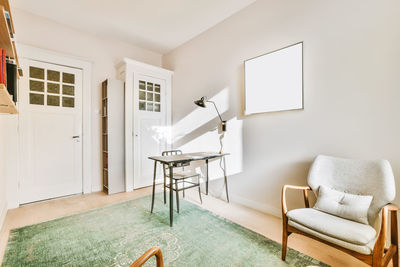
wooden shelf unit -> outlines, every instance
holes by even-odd
[[[0,113],[18,114],[18,111],[13,101],[4,84],[0,84]]]
[[[11,12],[10,7],[9,0],[0,0],[0,13],[1,11],[0,20],[0,48],[4,49],[7,57],[15,59],[17,66],[18,72],[17,70],[17,74],[18,80],[22,76],[22,72],[20,67],[18,58],[16,50],[15,40],[11,38],[10,31],[4,11],[6,11],[9,13],[11,24],[11,31],[15,39],[15,34]],[[7,90],[6,85],[0,83],[0,113],[5,113],[14,114],[18,113],[16,106]]]
[[[108,148],[107,127],[108,118],[107,113],[107,85],[108,81],[106,79],[102,84],[102,146],[103,154],[102,152],[103,176],[103,191],[107,193],[108,193]]]
[[[22,74],[20,71],[20,66],[17,53],[16,50],[15,40],[11,40],[10,33],[4,12],[5,11],[9,12],[10,17],[12,34],[15,35],[15,31],[14,29],[12,16],[10,8],[9,1],[7,0],[0,0],[0,8],[2,16],[0,16],[0,47],[6,51],[6,56],[8,56],[16,60],[17,66],[19,70],[19,75],[22,76]]]
[[[103,191],[108,194],[118,193],[125,191],[124,160],[124,96],[124,83],[121,81],[111,79],[107,79],[102,84],[102,99],[101,117],[102,123],[102,159]]]

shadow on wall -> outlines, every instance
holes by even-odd
[[[218,126],[220,122],[216,111],[212,104],[204,108],[198,107],[193,103],[193,111],[173,125],[173,147],[181,150],[184,152],[191,152],[204,151],[217,152],[221,150],[221,144],[223,147],[223,152],[231,153],[226,158],[226,165],[227,175],[231,176],[242,172],[243,168],[243,139],[242,135],[243,129],[242,121],[237,119],[236,117],[226,118],[229,107],[229,87],[223,89],[209,100],[214,101],[224,120],[227,120],[227,131],[223,133],[219,131]],[[223,178],[223,171],[221,167],[222,163],[220,159],[209,161],[209,180],[211,180]],[[191,166],[201,173],[205,178],[205,167],[203,162],[193,162]],[[222,193],[224,191],[222,186],[218,191]]]
[[[243,67],[241,66],[236,69],[239,78],[230,86],[220,84],[220,90],[209,99],[217,105],[223,119],[227,121],[227,130],[223,139],[223,152],[231,153],[226,159],[229,188],[231,200],[256,209],[279,216],[280,212],[280,196],[282,185],[287,183],[298,184],[303,184],[312,160],[304,151],[301,143],[296,140],[289,138],[292,134],[293,124],[282,124],[287,130],[275,126],[277,115],[283,120],[289,120],[286,112],[275,113],[268,118],[271,118],[262,122],[258,119],[266,114],[259,114],[243,117],[243,110],[244,87],[243,78]],[[209,151],[218,152],[220,148],[218,126],[220,122],[216,111],[212,104],[204,108],[198,107],[192,102],[203,95],[197,95],[185,101],[184,105],[190,105],[190,111],[173,125],[172,129],[173,135],[173,147],[184,152]],[[220,159],[210,163],[209,167],[210,183],[209,191],[214,196],[225,199],[223,179],[223,170],[219,167]],[[282,140],[282,138],[290,143],[294,143],[287,156],[282,157],[283,153],[288,154],[287,150],[282,150],[282,144],[276,140]],[[205,177],[205,168],[203,162],[196,162],[190,165]],[[302,120],[294,120],[295,125],[302,124]],[[296,112],[297,118],[301,113]],[[305,155],[307,162],[303,162]]]
[[[215,119],[218,117],[214,107],[208,105],[205,109],[197,106],[193,102],[193,107],[197,107],[193,111],[179,121],[173,125],[173,131],[174,133],[173,142],[177,147],[193,139],[193,137],[203,134],[205,129],[209,131],[211,125],[216,126],[218,125],[218,121]],[[209,99],[215,102],[219,110],[222,115],[229,109],[229,88],[224,88],[217,94]],[[194,99],[190,102],[192,102],[196,99]]]

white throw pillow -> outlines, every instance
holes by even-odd
[[[321,185],[319,188],[319,192],[317,201],[313,208],[343,218],[358,222],[365,224],[368,224],[368,210],[372,201],[373,196],[365,195],[357,195],[341,192]]]

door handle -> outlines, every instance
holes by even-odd
[[[80,137],[81,136],[77,135],[72,137],[73,139],[80,138]]]

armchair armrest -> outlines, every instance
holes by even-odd
[[[312,189],[308,186],[304,186],[288,185],[284,185],[282,189],[281,204],[282,202],[282,213],[284,216],[288,212],[286,200],[286,193],[287,189],[302,190],[303,192],[304,199],[306,208],[310,207],[309,206],[308,195],[308,190],[310,190]]]
[[[389,211],[396,211],[400,210],[400,209],[396,204],[390,203],[386,205],[382,208],[385,209]]]
[[[164,267],[162,253],[160,247],[156,246],[154,246],[147,251],[139,258],[133,263],[129,266],[132,267],[139,267],[143,265],[148,259],[155,255],[156,257],[156,261],[157,267]]]
[[[400,208],[395,204],[389,203],[382,208],[382,214],[380,230],[374,247],[374,254],[383,254],[385,250],[385,245],[388,227],[389,215],[388,217],[390,211],[390,223],[391,245],[386,254],[389,254],[386,256],[385,254],[384,261],[387,263],[391,258],[391,254],[395,254],[398,248],[398,235],[397,216],[397,212]]]

